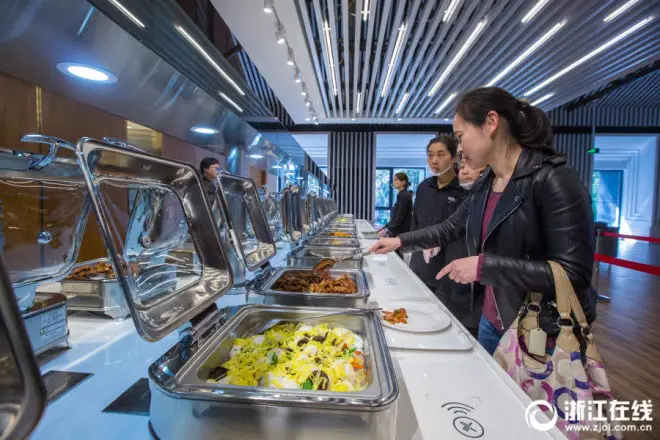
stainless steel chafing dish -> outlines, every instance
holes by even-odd
[[[334,277],[339,277],[345,275],[352,279],[357,285],[358,292],[353,294],[335,293],[290,292],[273,289],[273,285],[284,275],[294,272],[312,272],[312,267],[299,267],[294,268],[279,268],[270,273],[268,277],[260,284],[254,287],[258,294],[265,296],[265,304],[328,307],[361,307],[366,305],[370,293],[367,280],[363,271],[358,269],[338,269],[329,271],[330,275]]]
[[[163,440],[184,438],[253,439],[342,439],[379,440],[394,439],[398,390],[395,374],[378,317],[370,311],[358,316],[342,315],[305,321],[312,325],[327,323],[332,326],[342,326],[364,337],[369,385],[365,390],[347,393],[233,386],[206,382],[210,369],[227,359],[235,338],[250,334],[254,329],[273,319],[292,319],[343,310],[290,307],[246,306],[200,344],[183,342],[174,347],[149,368],[151,391],[151,430]]]
[[[231,386],[207,383],[209,367],[223,360],[231,348],[233,340],[274,318],[287,319],[346,309],[257,306],[243,306],[228,320],[229,309],[217,310],[216,301],[232,287],[233,279],[214,217],[209,209],[198,171],[190,165],[142,153],[125,151],[91,140],[80,140],[78,153],[100,227],[138,332],[146,340],[159,340],[190,321],[177,344],[149,367],[151,395],[150,428],[153,436],[162,440],[219,438],[232,439],[282,439],[331,438],[371,440],[392,439],[395,433],[397,382],[378,317],[366,311],[353,316],[337,316],[325,318],[329,324],[344,325],[364,338],[369,384],[366,390],[347,393]],[[176,287],[173,291],[158,284],[146,290],[138,285],[130,263],[137,260],[152,268],[154,259],[153,250],[159,255],[169,253],[178,241],[158,233],[168,228],[157,228],[147,247],[141,250],[121,232],[132,229],[132,224],[121,228],[111,203],[104,196],[108,185],[138,187],[143,191],[174,195],[170,213],[184,229],[185,244],[195,253],[194,263],[186,263],[185,272],[176,270]],[[254,221],[255,232],[262,227]],[[133,243],[127,254],[127,242]]]
[[[67,298],[69,311],[88,311],[100,313],[107,315],[116,320],[120,320],[126,318],[130,313],[122,292],[119,282],[116,278],[111,278],[95,277],[94,279],[80,280],[75,280],[66,278],[61,281],[61,291]],[[74,270],[82,267],[94,265],[98,263],[111,263],[107,258],[102,258],[75,264]]]
[[[354,238],[328,237],[312,237],[308,239],[307,244],[313,246],[327,246],[340,247],[359,248],[360,246],[359,240]]]
[[[341,229],[329,228],[319,232],[314,236],[319,237],[344,238],[357,238],[357,234],[354,229]]]
[[[363,265],[363,259],[355,249],[343,247],[317,246],[307,246],[294,250],[288,257],[288,265],[294,267],[312,267],[323,258],[344,258],[354,255],[355,257],[335,264],[335,269],[362,269]]]

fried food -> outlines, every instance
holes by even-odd
[[[335,231],[328,234],[331,236],[337,237],[350,238],[351,236],[351,234],[347,232],[337,231]]]
[[[382,319],[387,322],[393,325],[400,324],[407,324],[408,320],[408,316],[407,312],[405,308],[399,308],[392,311],[382,311]]]
[[[107,279],[114,279],[116,276],[110,263],[100,262],[93,265],[89,265],[76,268],[72,272],[67,278],[68,280],[85,281],[92,279],[104,278]]]
[[[295,272],[291,271],[284,274],[274,283],[273,290],[289,292],[335,293],[348,294],[353,294],[358,292],[357,284],[354,280],[346,275],[339,277],[334,277],[326,272],[313,273],[315,272]]]

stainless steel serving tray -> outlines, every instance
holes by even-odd
[[[111,317],[116,320],[124,319],[131,314],[126,303],[119,281],[115,278],[103,278],[84,280],[74,280],[65,278],[61,282],[61,291],[67,298],[68,310],[73,311],[87,311],[91,312],[102,313]],[[107,257],[75,264],[74,270],[83,267],[103,263],[112,264]]]
[[[312,237],[307,241],[306,245],[317,246],[325,246],[342,247],[359,248],[360,246],[359,240],[354,238],[327,237]]]
[[[289,255],[288,262],[289,266],[294,267],[312,267],[323,258],[343,258],[356,254],[355,258],[336,263],[334,269],[362,269],[363,265],[363,258],[357,253],[355,249],[343,247],[317,246],[306,246],[295,251]]]
[[[272,307],[253,305],[241,309],[198,347],[190,347],[185,358],[186,347],[178,344],[149,368],[152,395],[150,412],[152,429],[162,440],[185,438],[195,439],[214,438],[251,440],[256,439],[332,438],[380,440],[395,438],[396,402],[399,391],[394,369],[378,317],[372,312],[355,315],[342,315],[305,321],[312,325],[327,323],[332,326],[342,326],[362,336],[369,385],[365,390],[354,392],[315,391],[235,386],[206,382],[210,369],[227,359],[235,339],[249,334],[256,328],[273,319],[287,320],[320,314],[338,312],[345,309],[300,307]],[[178,357],[185,363],[178,368],[170,361]]]
[[[366,305],[370,293],[365,273],[361,270],[357,269],[334,269],[329,271],[330,275],[336,277],[347,275],[355,281],[357,286],[358,292],[354,294],[330,293],[296,292],[291,292],[274,290],[273,286],[280,277],[290,272],[311,272],[313,268],[309,267],[292,268],[286,267],[276,269],[268,279],[262,285],[255,288],[256,293],[265,296],[265,304],[270,305],[285,305],[302,306],[325,307],[361,307]]]
[[[346,230],[336,229],[326,229],[321,231],[317,234],[315,236],[320,238],[324,237],[337,238],[357,238],[357,233],[353,230]],[[343,235],[348,233],[348,236],[336,236],[332,234],[339,233]]]

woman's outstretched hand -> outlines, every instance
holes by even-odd
[[[382,238],[373,246],[369,250],[370,252],[378,254],[386,254],[392,252],[396,250],[402,246],[400,238],[396,237],[394,238]]]
[[[455,260],[443,268],[435,278],[439,280],[448,274],[451,280],[461,284],[469,284],[475,282],[477,277],[478,264],[479,260],[479,256],[469,257]]]

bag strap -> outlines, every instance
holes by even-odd
[[[602,361],[593,341],[593,332],[588,324],[584,313],[578,298],[563,267],[558,263],[553,261],[549,261],[553,276],[555,287],[557,306],[560,316],[560,334],[557,340],[557,345],[560,345],[566,351],[571,352],[575,351],[576,345],[579,350],[579,343],[573,332],[573,319],[570,312],[572,311],[580,327],[581,332],[587,344],[585,353],[587,357],[598,361]]]

